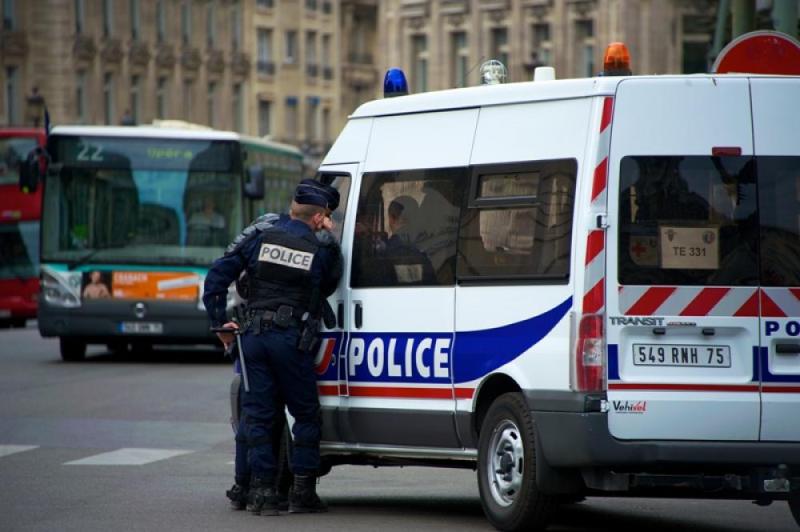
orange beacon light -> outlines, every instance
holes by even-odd
[[[605,52],[603,60],[603,71],[601,75],[606,76],[623,76],[632,74],[630,66],[630,54],[625,44],[621,42],[613,42],[608,45]]]

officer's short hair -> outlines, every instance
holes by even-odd
[[[292,201],[290,208],[290,215],[295,218],[299,219],[308,223],[316,213],[327,214],[329,210],[324,207],[311,204],[302,204]]]

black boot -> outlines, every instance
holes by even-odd
[[[265,479],[254,478],[251,482],[246,509],[256,515],[263,515],[267,516],[279,514],[277,494],[274,485],[274,481]]]
[[[226,491],[226,495],[230,501],[232,507],[236,510],[243,510],[246,506],[248,494],[248,486],[237,483],[232,486],[232,488]]]
[[[289,495],[289,513],[314,513],[327,512],[328,508],[320,499],[316,493],[316,477],[312,476],[295,475],[292,489]]]

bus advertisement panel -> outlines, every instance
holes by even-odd
[[[84,358],[87,343],[104,343],[115,349],[164,343],[201,343],[214,341],[200,296],[208,267],[251,219],[263,213],[269,202],[267,195],[291,190],[301,177],[301,153],[295,148],[219,131],[141,127],[55,127],[47,143],[52,162],[44,186],[41,250],[42,260],[42,294],[38,327],[43,336],[59,336],[62,359],[71,360]],[[232,291],[228,303],[236,302]]]
[[[36,317],[39,286],[39,224],[41,208],[41,188],[34,191],[22,191],[19,186],[19,165],[37,145],[43,146],[45,141],[44,130],[31,128],[1,128],[0,133],[0,258],[0,325],[24,326],[26,320]]]

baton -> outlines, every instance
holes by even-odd
[[[239,355],[240,367],[241,367],[243,382],[245,393],[250,391],[244,355],[242,348],[241,338],[242,330],[239,328],[217,327],[211,327],[210,331],[217,333],[227,333],[234,334],[236,339]]]

